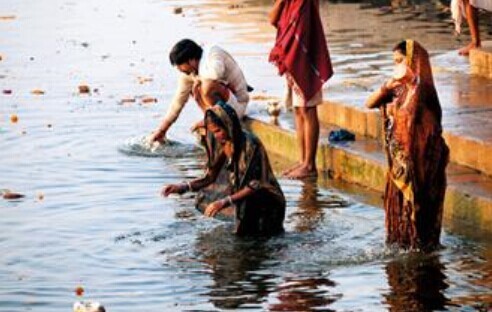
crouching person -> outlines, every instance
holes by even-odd
[[[283,233],[283,222],[285,215],[285,199],[282,191],[274,175],[265,150],[260,140],[251,133],[242,130],[236,111],[223,101],[206,110],[204,121],[206,129],[205,144],[207,151],[207,170],[203,177],[183,183],[164,186],[161,192],[164,197],[174,193],[180,194],[190,191],[200,191],[211,187],[223,191],[219,193],[219,198],[207,204],[203,211],[206,216],[213,217],[222,210],[232,206],[235,210],[235,234],[242,236],[268,236]],[[226,179],[218,179],[221,172],[225,172]],[[220,144],[221,149],[217,149],[216,144]],[[216,150],[221,150],[220,154],[216,155]]]

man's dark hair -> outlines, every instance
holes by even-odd
[[[190,60],[195,59],[199,60],[202,56],[203,50],[197,43],[189,39],[183,39],[176,43],[172,49],[169,55],[170,61],[173,66],[180,65],[189,61]]]

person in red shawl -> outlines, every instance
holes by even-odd
[[[428,52],[417,42],[410,39],[399,43],[394,49],[393,55],[396,66],[394,76],[382,85],[380,89],[371,94],[366,103],[367,108],[381,108],[385,133],[385,145],[388,162],[388,171],[384,201],[386,220],[387,243],[396,245],[403,248],[427,251],[438,248],[441,229],[443,205],[446,188],[446,167],[449,160],[449,150],[442,136],[442,128],[441,123],[442,113],[440,104],[434,84]]]
[[[286,76],[288,87],[294,91],[291,92],[294,109],[297,138],[301,154],[301,161],[293,167],[284,172],[287,177],[300,179],[317,175],[316,160],[317,147],[319,136],[319,124],[317,112],[317,105],[322,103],[322,86],[333,74],[331,62],[319,13],[319,5],[318,0],[277,0],[269,15],[270,21],[277,29],[277,34],[275,44],[270,53],[269,60],[277,66],[280,74]]]

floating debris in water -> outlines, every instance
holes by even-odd
[[[278,97],[267,95],[266,93],[262,93],[260,94],[255,94],[251,96],[251,100],[258,101],[265,101],[270,100],[275,101],[273,100],[278,100]]]
[[[179,14],[183,13],[183,8],[181,7],[176,7],[176,9],[175,7],[173,11],[174,13],[175,14]]]
[[[106,311],[104,307],[99,302],[83,301],[78,301],[74,303],[73,308],[73,312],[104,312]]]
[[[152,97],[144,97],[141,99],[141,103],[143,104],[147,104],[156,103],[157,101],[157,99]]]
[[[228,6],[228,9],[236,9],[244,7],[240,4],[232,4]]]
[[[12,114],[10,117],[11,124],[12,123],[17,123],[19,119],[17,115],[16,114]]]
[[[5,21],[9,20],[13,20],[17,18],[16,17],[15,15],[9,15],[5,16],[0,16],[0,20],[5,20]]]
[[[12,90],[8,89],[4,89],[6,90],[3,90],[3,94],[8,95],[12,94]]]
[[[10,190],[6,189],[2,190],[0,190],[0,194],[2,194],[2,198],[7,200],[11,200],[20,199],[25,197],[25,195],[19,193],[11,192]]]
[[[90,87],[87,85],[79,85],[78,88],[80,94],[88,94],[92,91],[90,91]]]
[[[84,292],[84,288],[80,285],[76,287],[75,290],[75,294],[78,296],[82,296]]]
[[[45,200],[44,199],[44,193],[40,192],[37,192],[36,196],[39,201]]]
[[[143,77],[139,76],[138,78],[137,76],[138,83],[140,84],[149,83],[147,82],[152,82],[153,80],[153,78],[149,77]]]
[[[136,99],[134,98],[124,98],[120,100],[119,103],[121,105],[125,104],[134,103],[136,102]]]
[[[46,92],[40,89],[33,89],[31,92],[31,94],[38,95],[44,95],[45,93]]]

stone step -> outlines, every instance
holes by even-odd
[[[480,108],[457,112],[445,111],[443,119],[443,135],[451,151],[450,156],[451,161],[477,170],[486,174],[492,176],[492,134],[492,124],[489,122],[492,118],[492,108]],[[323,125],[335,125],[361,135],[380,140],[382,139],[382,130],[380,114],[378,110],[371,110],[347,104],[331,101],[326,101],[323,105],[318,106],[318,113],[320,121]]]
[[[472,49],[469,56],[470,60],[470,66],[471,74],[479,76],[490,79],[492,79],[492,41],[486,41],[482,43],[482,47],[477,49]]]
[[[383,193],[387,167],[382,145],[376,139],[358,136],[356,141],[333,145],[328,142],[327,137],[331,127],[326,127],[321,132],[317,160],[318,169],[334,178],[361,185]],[[444,216],[448,224],[463,224],[472,228],[479,228],[488,232],[492,233],[492,179],[478,171],[459,165],[451,163],[448,167],[447,173],[448,179],[448,186],[446,194]],[[296,143],[295,132],[290,128],[284,128],[261,120],[248,118],[245,122],[245,126],[262,140],[268,151],[282,156],[294,162],[299,159],[299,153]]]

